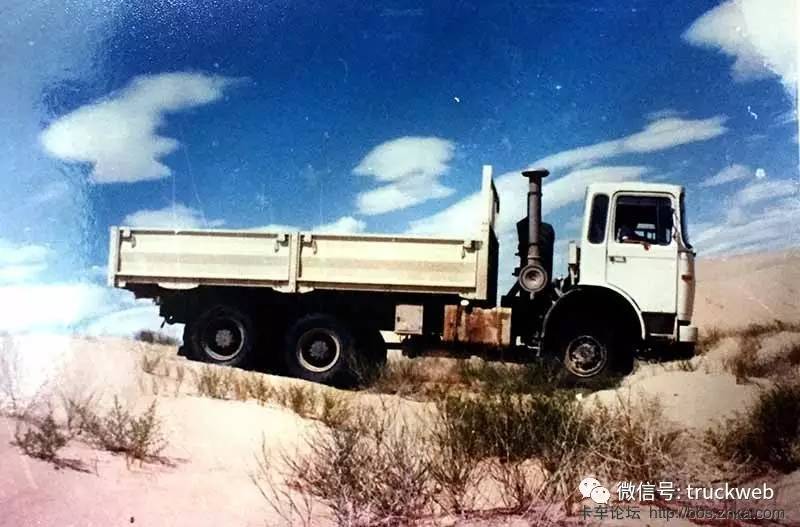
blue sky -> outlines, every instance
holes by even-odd
[[[520,177],[509,174],[532,164],[545,164],[553,173],[545,190],[546,218],[556,224],[558,239],[576,238],[583,188],[589,181],[635,179],[677,182],[687,186],[693,236],[701,256],[797,246],[798,209],[796,0],[668,1],[426,2],[143,2],[13,1],[0,8],[0,104],[2,189],[10,205],[0,210],[0,286],[7,295],[45,296],[56,289],[76,303],[74,321],[112,313],[122,298],[97,289],[106,256],[108,226],[123,223],[160,226],[322,228],[355,232],[407,232],[452,234],[470,228],[469,196],[478,189],[481,164],[493,164],[501,191],[504,240],[512,245],[508,226],[525,212]],[[19,319],[19,328],[38,318]]]

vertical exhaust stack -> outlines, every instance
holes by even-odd
[[[549,284],[550,278],[542,263],[542,217],[541,213],[542,179],[550,174],[546,169],[533,169],[524,171],[521,174],[529,180],[528,197],[528,234],[527,263],[520,271],[518,279],[521,287],[529,293],[536,293],[542,291]]]

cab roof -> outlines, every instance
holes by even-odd
[[[612,194],[616,192],[626,191],[635,192],[643,192],[666,193],[678,196],[683,192],[684,187],[680,185],[661,183],[656,183],[633,181],[622,181],[618,182],[604,182],[592,183],[588,185],[587,190],[590,193],[601,193]]]

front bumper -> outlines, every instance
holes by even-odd
[[[697,342],[698,334],[698,328],[695,326],[688,325],[684,326],[678,326],[678,342],[688,342],[693,343]]]

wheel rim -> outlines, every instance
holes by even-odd
[[[242,322],[230,316],[220,315],[209,319],[206,323],[202,336],[202,346],[206,354],[211,358],[217,361],[230,361],[239,355],[242,351],[244,347],[246,331]]]
[[[587,335],[583,335],[575,338],[570,341],[567,347],[564,360],[566,368],[574,375],[580,377],[590,377],[595,375],[605,367],[608,357],[608,353],[606,348],[597,338]]]
[[[324,372],[330,370],[337,362],[341,354],[341,342],[337,335],[332,331],[324,328],[316,328],[305,332],[298,340],[296,351],[297,358],[302,367],[310,371],[318,373]]]

